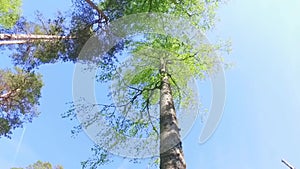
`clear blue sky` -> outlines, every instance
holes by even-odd
[[[230,169],[234,168],[251,169],[267,168],[278,169],[287,169],[280,161],[283,157],[296,167],[300,167],[299,157],[300,153],[300,129],[299,125],[300,119],[299,105],[300,101],[300,54],[299,50],[300,34],[300,14],[299,10],[300,0],[285,1],[281,0],[258,0],[246,1],[230,0],[226,5],[222,5],[218,13],[220,21],[216,26],[215,31],[209,34],[209,38],[231,39],[233,43],[233,51],[227,60],[235,63],[234,67],[226,72],[226,87],[227,91],[225,109],[221,123],[211,139],[203,145],[198,144],[199,134],[203,125],[198,121],[190,133],[184,140],[184,152],[187,163],[188,169],[210,168],[215,169]],[[40,110],[42,114],[30,124],[26,125],[26,130],[18,152],[18,145],[24,129],[15,130],[12,141],[3,137],[0,141],[0,169],[7,169],[14,166],[26,166],[38,160],[48,161],[54,164],[61,164],[67,169],[80,169],[79,162],[89,157],[92,143],[83,133],[75,139],[70,138],[71,121],[61,119],[60,114],[68,109],[65,103],[72,100],[72,78],[74,68],[73,64],[65,64],[45,65],[40,68],[45,85],[42,95]],[[68,9],[70,1],[48,1],[24,0],[23,12],[25,16],[32,17],[33,10],[38,9],[47,15],[52,16],[57,9]],[[138,166],[119,159],[111,165],[101,167],[105,169],[125,169],[134,168],[144,169],[148,166]],[[4,52],[0,58],[0,67],[11,66],[9,61]],[[204,93],[201,97],[204,103],[209,103],[208,97]],[[208,94],[207,90],[201,92]],[[200,87],[200,92],[205,89]]]

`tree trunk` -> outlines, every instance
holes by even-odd
[[[26,34],[0,34],[0,45],[15,44],[19,44],[31,42],[37,40],[48,41],[64,39],[72,39],[73,37],[66,36],[52,35],[44,35]]]
[[[168,75],[167,76],[166,61],[163,59],[161,59],[161,63],[160,72],[162,76],[162,84],[160,90],[160,169],[186,169],[186,164],[184,158],[182,147],[182,144],[179,131],[178,122],[176,116],[175,108],[172,93]]]

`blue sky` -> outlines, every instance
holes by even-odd
[[[220,19],[215,30],[208,35],[208,39],[231,39],[233,50],[230,56],[225,57],[227,61],[234,62],[235,66],[231,69],[226,71],[226,104],[222,120],[214,135],[204,144],[198,144],[199,135],[203,126],[198,119],[191,132],[184,140],[184,151],[188,169],[210,168],[219,169],[230,169],[234,168],[251,169],[267,168],[280,169],[287,168],[280,161],[283,157],[296,167],[300,166],[299,156],[300,152],[300,129],[298,125],[300,120],[299,108],[300,98],[300,54],[299,50],[300,34],[300,14],[299,10],[300,0],[285,1],[281,0],[261,0],[244,1],[230,0],[217,11]],[[71,122],[65,119],[61,119],[60,114],[68,109],[65,103],[72,100],[72,81],[74,65],[70,63],[59,64],[42,66],[39,71],[43,74],[43,78],[45,85],[43,89],[40,110],[42,114],[31,123],[27,125],[19,150],[17,149],[24,129],[15,130],[12,141],[3,137],[0,141],[0,168],[7,169],[14,166],[26,166],[38,160],[48,161],[54,164],[61,164],[67,169],[80,169],[79,162],[89,157],[92,141],[84,134],[79,135],[76,139],[71,138],[70,130],[72,126]],[[48,16],[52,16],[57,9],[68,9],[70,1],[48,1],[24,0],[23,12],[25,16],[32,17],[33,11],[38,9]],[[147,166],[137,166],[117,158],[115,163],[101,168],[106,169],[146,168]],[[209,82],[204,82],[200,87],[201,98],[204,104],[208,106],[210,101],[208,89],[205,85]],[[5,54],[1,54],[0,67],[10,67],[10,61]]]

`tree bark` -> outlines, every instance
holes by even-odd
[[[0,34],[0,45],[15,44],[21,44],[31,42],[37,40],[48,41],[64,39],[74,39],[74,37],[67,36],[51,35],[45,35],[27,34]]]
[[[170,84],[169,79],[167,72],[166,65],[166,60],[161,59],[161,63],[160,72],[162,76],[162,84],[160,90],[160,169],[186,169],[186,165],[182,148],[182,144],[179,131],[178,122],[176,117],[176,113],[173,98]]]

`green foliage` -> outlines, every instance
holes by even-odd
[[[15,64],[20,66],[26,70],[31,70],[42,64],[53,63],[60,61],[68,61],[74,59],[67,56],[69,42],[72,38],[67,35],[67,29],[64,24],[66,19],[59,11],[56,17],[57,18],[45,20],[40,12],[36,13],[37,18],[37,22],[30,22],[23,18],[18,21],[14,28],[9,30],[5,30],[4,33],[12,34],[37,35],[55,35],[61,38],[37,39],[38,40],[28,38],[25,43],[6,45],[9,49],[13,51],[10,56],[13,60]]]
[[[123,16],[127,15],[140,13],[147,12],[153,12],[166,13],[171,14],[176,16],[187,17],[192,20],[194,25],[200,26],[202,30],[206,30],[210,29],[214,26],[215,18],[215,13],[216,9],[221,1],[219,0],[207,1],[209,0],[191,0],[187,1],[167,0],[155,0],[157,1],[149,0],[134,0],[136,1],[128,0],[107,0],[109,1],[104,1],[99,4],[100,9],[103,9],[110,19],[110,20],[114,20]]]
[[[111,127],[114,128],[119,137],[115,144],[122,140],[121,136],[140,137],[146,137],[150,135],[158,135],[159,118],[158,117],[159,90],[161,85],[161,79],[163,75],[160,71],[160,62],[162,58],[167,64],[167,74],[170,80],[174,99],[178,107],[193,104],[193,98],[191,98],[191,91],[188,87],[188,81],[193,78],[204,79],[208,72],[213,72],[216,59],[210,56],[213,51],[221,47],[218,45],[204,45],[197,49],[193,49],[191,45],[182,43],[177,39],[171,37],[159,35],[144,35],[145,41],[136,43],[135,41],[122,41],[105,54],[99,62],[99,68],[103,70],[97,76],[98,81],[103,82],[113,81],[112,87],[116,90],[109,93],[109,97],[116,103],[107,105],[101,104],[102,108],[99,113],[109,120]],[[99,13],[90,6],[85,1],[77,0],[73,0],[74,8],[71,18],[67,18],[60,13],[56,19],[46,21],[38,14],[39,23],[33,23],[21,19],[14,28],[4,33],[40,34],[47,35],[67,36],[71,38],[63,38],[47,41],[42,40],[36,41],[29,40],[28,43],[8,46],[13,49],[17,52],[12,54],[15,64],[20,65],[27,70],[31,70],[42,64],[49,63],[55,63],[59,61],[78,61],[78,55],[86,41],[93,35],[104,27],[106,23],[99,18]],[[111,21],[127,15],[145,12],[153,12],[166,13],[177,16],[189,18],[193,25],[205,32],[213,28],[215,21],[215,11],[221,1],[215,0],[191,0],[187,1],[167,0],[163,1],[143,0],[108,0],[99,2],[98,6]],[[38,104],[38,99],[41,95],[36,89],[41,89],[42,83],[35,83],[35,92],[27,92],[33,94],[32,96],[20,95],[28,98],[27,107],[15,106],[14,110],[9,106],[3,106],[3,112],[10,110],[17,112],[12,123],[10,117],[6,117],[8,113],[3,113],[0,119],[0,124],[5,127],[1,130],[0,136],[5,135],[13,129],[20,126],[24,120],[19,117],[20,114],[33,114],[31,108]],[[82,163],[84,168],[95,168],[109,161],[108,152],[101,150],[102,147],[97,146],[91,150],[95,152],[94,157]],[[130,50],[132,57],[121,65],[122,69],[116,69],[117,54],[126,49]],[[64,117],[75,117],[75,108],[73,107]],[[83,102],[81,109],[88,112],[87,104]],[[125,118],[130,111],[132,113],[131,120]],[[76,128],[81,129],[89,124],[81,124]],[[70,20],[71,25],[67,27],[64,25]],[[10,27],[13,25],[7,25],[7,18],[3,25]],[[9,91],[6,89],[0,92],[3,93]],[[4,5],[0,7],[1,14],[1,7],[8,8]],[[39,78],[32,80],[38,82]],[[92,107],[96,105],[89,105]]]
[[[114,67],[108,69],[104,66],[100,66],[101,71],[97,76],[98,81],[103,82],[108,82],[112,81],[111,92],[107,95],[115,102],[111,104],[99,104],[102,108],[99,113],[105,117],[118,134],[131,137],[147,137],[150,135],[154,135],[158,136],[159,124],[159,106],[161,78],[163,76],[160,72],[160,60],[163,59],[167,62],[167,75],[169,77],[176,108],[188,106],[195,103],[195,98],[192,98],[192,91],[187,84],[192,78],[201,79],[205,79],[209,73],[215,72],[215,65],[219,60],[212,56],[212,52],[221,48],[220,44],[210,45],[202,45],[198,49],[194,49],[191,45],[179,41],[178,39],[162,35],[153,35],[143,34],[143,41],[128,40],[124,49],[129,50],[132,57],[121,64],[119,70]],[[188,18],[194,26],[200,29],[204,32],[212,29],[216,20],[215,17],[215,11],[221,1],[198,0],[186,1],[167,0],[165,1],[139,0],[110,0],[106,1],[101,1],[98,6],[109,18],[111,22],[123,16],[144,12],[158,12],[171,14],[177,16]],[[106,157],[102,159],[96,158],[91,158],[83,163],[83,168],[96,168],[106,162],[110,157],[108,152],[103,150],[101,146],[96,146],[93,150],[95,154],[93,157]],[[93,22],[96,15],[86,4],[78,0],[74,0],[78,6],[83,7],[81,12],[76,12],[80,17],[85,16],[86,23],[90,23],[99,28],[104,25]],[[86,111],[88,106],[85,102],[76,107],[76,111]],[[64,116],[72,118],[77,115],[74,108]],[[84,124],[80,124],[81,127],[88,127]],[[117,56],[114,52],[111,56]],[[132,119],[127,122],[126,118]],[[158,164],[159,160],[154,162]],[[92,107],[96,105],[89,105]],[[118,49],[123,50],[123,48]]]
[[[8,70],[0,70],[0,128],[0,137],[5,136],[9,137],[9,136],[15,128],[22,127],[24,122],[31,122],[33,117],[37,116],[38,112],[37,111],[37,105],[39,105],[39,100],[41,96],[41,89],[43,85],[42,82],[41,75],[34,73],[26,72],[16,67],[14,71]]]
[[[1,0],[0,3],[0,25],[1,25],[5,28],[12,28],[15,24],[19,18],[20,16],[21,11],[20,9],[22,2],[21,0]]]
[[[213,57],[212,53],[217,49],[215,45],[203,45],[198,49],[194,49],[189,45],[183,43],[176,39],[169,36],[157,35],[148,35],[146,41],[133,44],[136,46],[132,52],[133,57],[126,63],[120,67],[126,71],[122,80],[127,86],[118,89],[120,92],[129,86],[141,89],[139,90],[153,88],[155,83],[156,85],[161,83],[161,74],[159,73],[160,61],[163,57],[167,64],[167,73],[170,79],[170,83],[172,88],[172,92],[174,99],[178,104],[180,101],[181,106],[187,106],[188,102],[190,104],[191,100],[190,96],[192,91],[188,87],[188,82],[193,78],[202,80],[209,75],[207,73],[213,73],[215,64],[219,62],[217,57]],[[158,92],[152,92],[150,102],[152,104],[157,104],[159,97]],[[143,92],[144,99],[150,96],[147,90]],[[130,69],[125,69],[123,68],[130,67]],[[142,84],[149,84],[145,85]]]
[[[37,161],[37,162],[33,164],[28,166],[29,167],[23,168],[10,168],[13,169],[63,169],[63,167],[59,165],[58,165],[54,167],[52,167],[52,165],[48,162]]]
[[[61,61],[76,61],[79,53],[87,40],[105,25],[105,21],[97,19],[99,15],[89,4],[84,1],[77,0],[73,0],[74,8],[71,18],[67,18],[67,15],[62,15],[61,13],[54,19],[45,20],[38,12],[38,22],[34,23],[25,21],[22,19],[18,22],[16,28],[5,31],[8,32],[18,34],[35,34],[52,35],[72,37],[73,38],[51,40],[29,41],[29,43],[17,44],[19,45],[12,45],[16,52],[11,55],[16,65],[19,65],[28,70],[30,70],[42,64],[51,63],[55,63]],[[123,0],[110,0],[102,2],[98,5],[108,17],[110,20],[114,20],[122,16],[132,14],[143,12],[161,12],[184,17],[189,17],[193,24],[200,27],[203,30],[207,30],[213,27],[215,19],[215,9],[218,7],[219,1],[204,1],[199,0],[187,1],[175,1],[171,0],[163,1],[145,1],[139,0],[135,1]],[[107,59],[106,63],[111,63],[113,58],[117,52],[124,49],[124,42],[120,42],[104,58]],[[71,22],[70,26],[66,26],[67,20]],[[7,6],[8,5],[4,5],[3,8]]]
[[[79,54],[83,46],[90,37],[94,35],[96,31],[100,29],[103,25],[95,18],[97,14],[95,14],[91,8],[84,2],[80,1],[76,6],[70,18],[59,11],[57,15],[54,19],[45,19],[40,12],[36,12],[36,22],[27,21],[25,18],[21,18],[12,29],[4,29],[2,33],[13,34],[38,35],[47,35],[52,36],[54,35],[61,38],[38,39],[38,40],[27,38],[25,42],[6,45],[9,49],[13,51],[10,56],[16,65],[20,66],[26,70],[32,70],[43,64],[56,63],[61,61],[65,62],[69,61],[76,62]],[[123,48],[123,42],[121,42],[108,52],[106,57],[102,61],[109,65],[112,65],[112,58],[114,58],[115,51]]]
[[[102,149],[97,145],[93,145],[95,146],[91,148],[91,150],[93,153],[92,157],[91,157],[85,161],[81,162],[82,168],[97,169],[98,167],[99,166],[111,162],[108,152]]]

